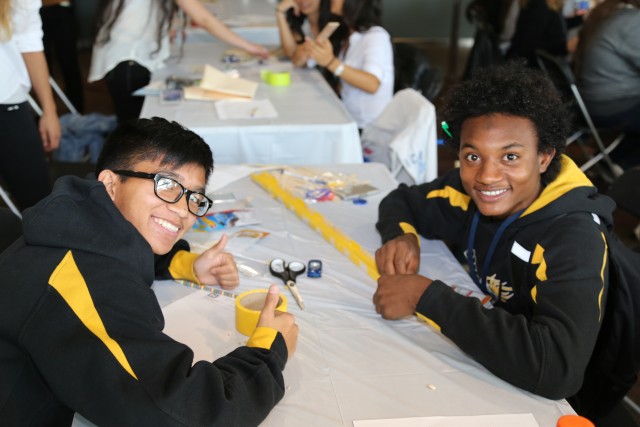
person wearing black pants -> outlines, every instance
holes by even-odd
[[[94,82],[105,78],[120,123],[139,117],[143,103],[143,97],[132,96],[132,92],[149,84],[151,73],[165,67],[165,62],[170,56],[170,27],[176,13],[183,13],[190,18],[192,22],[222,41],[242,49],[253,55],[265,58],[270,54],[265,47],[249,42],[235,33],[216,17],[198,0],[107,0],[102,2],[102,7],[98,14],[98,32],[94,43],[88,81]]]
[[[121,62],[112,70],[107,73],[105,77],[105,81],[114,106],[118,121],[120,123],[138,118],[142,109],[144,97],[130,95],[136,90],[145,86],[150,83],[151,74],[149,70],[134,61],[130,60]]]
[[[56,106],[49,81],[49,73],[43,49],[41,20],[39,13],[41,0],[19,0],[11,3],[11,18],[8,22],[0,22],[0,93],[0,178],[21,211],[31,206],[50,193],[49,175],[45,154],[58,148],[60,142],[61,132]],[[36,121],[27,101],[32,90],[42,111],[40,118]]]
[[[0,129],[4,130],[0,134],[0,176],[16,203],[17,207],[21,210],[31,206],[49,194],[51,189],[43,144],[37,129],[33,115],[27,102],[17,104],[0,104]]]
[[[75,17],[73,7],[69,1],[59,0],[45,0],[40,10],[43,32],[43,42],[46,59],[50,70],[54,67],[54,58],[58,63],[64,84],[64,90],[66,95],[75,108],[80,112],[84,112],[83,87],[77,52],[77,35]]]

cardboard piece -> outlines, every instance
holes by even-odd
[[[185,99],[196,100],[244,99],[246,100],[254,98],[258,85],[258,83],[240,78],[235,78],[230,76],[210,65],[205,65],[203,76],[199,86],[189,86],[184,88],[184,95]]]

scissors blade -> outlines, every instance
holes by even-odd
[[[285,283],[287,287],[290,291],[291,292],[293,297],[298,305],[303,311],[305,307],[305,306],[301,296],[298,290],[297,286],[295,282],[291,280],[287,280]]]

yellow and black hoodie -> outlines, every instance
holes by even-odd
[[[434,322],[446,336],[497,376],[521,388],[552,399],[566,398],[576,393],[582,385],[584,373],[594,348],[603,317],[608,287],[608,253],[604,230],[611,225],[612,200],[599,194],[586,177],[571,160],[563,156],[561,173],[502,235],[486,274],[486,284],[495,304],[493,309],[484,308],[478,299],[461,296],[440,280],[435,280],[423,294],[417,306],[417,312]],[[384,242],[407,232],[415,232],[429,239],[441,239],[466,249],[475,205],[462,187],[459,171],[455,170],[427,184],[410,187],[403,185],[389,194],[380,204],[377,227]],[[482,268],[490,242],[501,222],[480,215],[473,256],[477,265]]]
[[[156,263],[150,246],[131,224],[122,217],[99,181],[66,177],[57,181],[52,194],[24,214],[24,236],[0,256],[0,425],[58,426],[71,424],[74,411],[98,425],[125,426],[250,426],[259,424],[284,394],[283,370],[287,359],[287,350],[282,335],[269,328],[258,328],[247,344],[212,362],[199,361],[192,366],[193,354],[189,348],[163,334],[164,320],[157,300],[150,286],[157,275],[169,277],[169,271],[180,271],[180,263],[188,259],[184,251],[174,251]],[[154,265],[160,266],[155,275]]]

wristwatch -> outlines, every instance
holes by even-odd
[[[343,73],[345,66],[343,62],[340,62],[340,63],[333,72],[334,76],[338,77]]]

